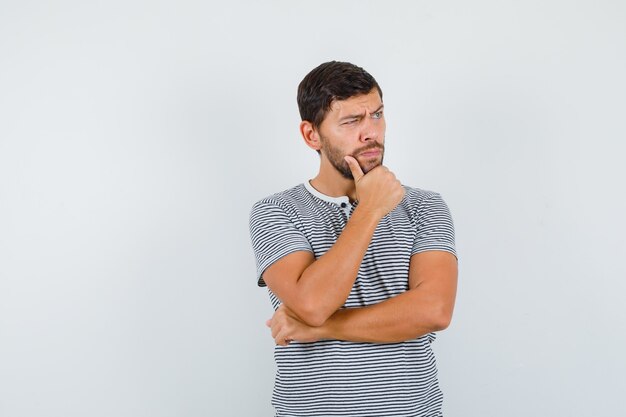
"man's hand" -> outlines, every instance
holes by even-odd
[[[356,197],[359,202],[359,208],[376,214],[379,218],[383,217],[395,208],[401,201],[404,196],[405,191],[400,182],[389,169],[381,165],[364,174],[356,159],[350,156],[345,156],[345,159],[351,171],[354,178],[356,190]]]
[[[354,157],[346,157],[346,161],[349,165],[355,179],[356,197],[359,203],[337,240],[327,252],[316,259],[311,251],[301,250],[286,255],[269,266],[263,274],[263,278],[272,292],[291,310],[291,315],[282,316],[282,322],[295,327],[299,324],[306,325],[298,330],[315,328],[317,332],[330,316],[343,306],[349,296],[357,276],[361,263],[380,220],[400,203],[404,195],[404,188],[391,172],[385,167],[379,166],[364,174]],[[289,337],[277,337],[281,331],[279,325],[273,326],[273,334],[279,344],[284,344]],[[316,336],[306,331],[305,340]],[[301,233],[294,229],[292,233]],[[300,336],[299,341],[305,341]]]
[[[277,345],[287,346],[290,341],[307,342],[314,342],[322,339],[321,329],[309,326],[301,321],[289,308],[282,304],[275,312],[272,318],[266,321],[266,325],[271,328],[271,333]]]

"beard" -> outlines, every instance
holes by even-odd
[[[382,164],[384,155],[384,145],[374,142],[361,148],[356,149],[352,154],[344,154],[339,148],[332,146],[326,138],[320,136],[321,149],[335,169],[345,178],[350,180],[354,180],[354,178],[348,164],[344,159],[344,156],[351,156],[355,158],[359,164],[364,174],[366,174],[374,168]],[[380,149],[380,160],[377,158],[371,158],[361,162],[356,155],[371,149]]]

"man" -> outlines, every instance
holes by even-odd
[[[456,292],[457,268],[453,224],[446,204],[437,193],[401,185],[392,172],[382,164],[385,146],[385,123],[381,88],[370,74],[353,64],[333,61],[318,66],[303,79],[298,88],[298,103],[301,116],[300,132],[306,144],[320,154],[320,167],[316,178],[266,198],[253,205],[250,220],[251,239],[257,262],[259,286],[267,285],[275,313],[267,323],[276,342],[275,355],[277,370],[272,403],[278,416],[440,416],[442,399],[431,343],[435,332],[446,328],[451,320]]]

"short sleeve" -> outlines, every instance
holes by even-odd
[[[438,193],[433,193],[430,197],[426,199],[418,207],[416,226],[417,225],[415,238],[411,255],[418,253],[431,250],[440,250],[450,252],[457,258],[455,246],[455,236],[453,222],[448,206]]]
[[[250,216],[250,231],[252,247],[255,255],[257,268],[257,282],[259,286],[266,286],[262,276],[266,269],[284,256],[297,251],[313,251],[309,242],[305,236],[296,226],[284,210],[276,204],[264,200],[255,204],[252,208]]]

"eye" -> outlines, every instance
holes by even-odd
[[[355,118],[348,120],[341,124],[347,125],[352,124],[353,124],[358,120]]]
[[[371,114],[372,118],[377,119],[378,119],[382,118],[383,114],[383,112],[382,111],[378,111],[374,113]]]

